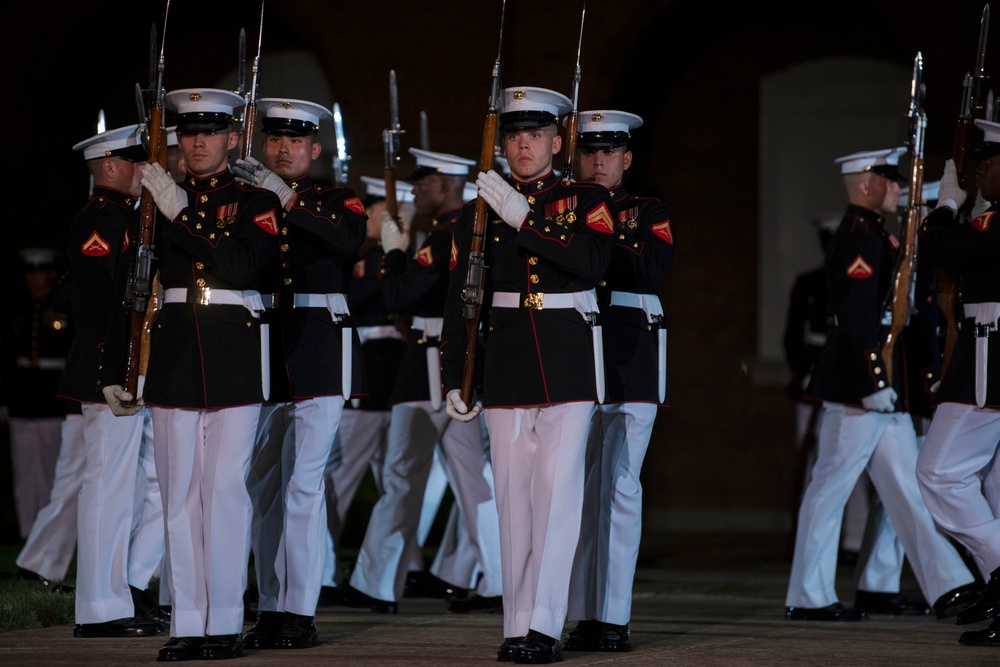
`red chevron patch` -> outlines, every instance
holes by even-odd
[[[92,256],[102,256],[110,253],[110,246],[99,234],[96,229],[81,246],[81,250],[85,255]]]
[[[454,236],[452,236],[451,250],[450,253],[449,270],[453,270],[457,264],[458,260],[458,249],[455,243]]]
[[[362,215],[365,211],[362,203],[358,197],[352,197],[344,201],[344,206]]]
[[[672,245],[673,244],[672,233],[670,225],[670,221],[669,219],[663,222],[654,224],[651,228],[652,232],[666,242]]]
[[[259,214],[254,217],[254,223],[266,232],[272,235],[278,235],[277,217],[273,209],[265,213]]]
[[[602,203],[600,206],[588,213],[586,220],[587,225],[599,232],[609,234],[613,233],[614,227],[613,218],[606,204]]]
[[[995,213],[995,211],[986,211],[971,222],[972,227],[978,231],[983,232],[987,231],[989,228],[991,223],[991,219]]]
[[[846,269],[846,275],[851,278],[860,279],[870,278],[873,274],[873,269],[863,258],[860,254],[859,254]]]
[[[431,246],[425,246],[418,251],[415,256],[416,261],[422,266],[429,266],[433,264],[433,255]]]

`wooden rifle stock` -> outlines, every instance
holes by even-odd
[[[911,298],[915,276],[914,266],[916,261],[917,245],[916,235],[920,220],[922,208],[920,202],[923,182],[924,162],[922,155],[914,155],[911,168],[909,205],[903,227],[899,251],[893,276],[890,308],[891,320],[890,328],[882,347],[882,353],[886,376],[885,380],[887,388],[893,385],[893,350],[908,320],[911,304]]]
[[[127,343],[123,389],[138,400],[138,377],[144,373],[148,356],[148,332],[151,325],[150,318],[156,310],[148,307],[154,291],[154,277],[152,273],[152,250],[155,236],[156,204],[150,192],[144,188],[141,198],[139,240],[135,261],[130,273],[126,299],[131,300],[129,337]],[[148,129],[148,162],[159,163],[165,170],[167,164],[166,135],[163,123],[163,106],[158,103],[151,108]]]
[[[488,207],[483,197],[477,197],[470,249],[469,265],[465,285],[462,293],[466,328],[466,351],[461,381],[460,394],[463,402],[471,408],[472,403],[480,318],[484,286],[484,244],[487,221]],[[482,145],[479,167],[481,171],[488,171],[493,168],[495,142],[498,125],[498,114],[492,109],[487,115],[484,125]]]
[[[579,116],[575,109],[567,118],[565,144],[564,148],[565,156],[563,179],[572,181],[574,173],[574,165],[578,134],[578,126]]]
[[[257,109],[256,100],[246,103],[244,114],[244,121],[240,147],[240,156],[243,160],[250,156],[252,148],[254,129],[256,125]]]

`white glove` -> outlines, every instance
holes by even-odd
[[[452,389],[447,392],[446,397],[446,413],[453,419],[463,422],[469,422],[475,419],[482,412],[483,408],[482,404],[477,402],[471,409],[462,401],[459,389]]]
[[[278,176],[254,158],[249,156],[245,159],[237,159],[230,168],[236,177],[258,187],[267,189],[277,194],[283,207],[287,206],[288,202],[295,196],[295,192]]]
[[[102,388],[102,392],[113,414],[117,416],[128,416],[133,415],[140,411],[142,407],[142,399],[139,399],[132,407],[127,407],[122,404],[125,402],[131,402],[134,398],[131,393],[125,391],[121,385],[110,385]]]
[[[944,170],[940,182],[938,202],[937,207],[948,206],[955,213],[965,203],[967,195],[966,191],[958,183],[956,166],[953,159],[948,159],[945,164]]]
[[[476,182],[479,194],[488,205],[509,225],[518,231],[530,211],[530,207],[525,197],[511,186],[493,169],[486,172],[480,172]]]
[[[170,220],[174,220],[188,204],[187,193],[174,180],[159,163],[148,163],[143,169],[141,179],[142,185],[150,192],[159,211]]]
[[[392,250],[397,249],[405,251],[409,245],[410,241],[408,233],[401,230],[399,226],[395,220],[387,211],[383,211],[381,215],[381,230],[380,235],[383,248],[386,254]]]
[[[897,398],[897,394],[892,387],[887,387],[862,398],[862,403],[864,408],[869,411],[889,413],[894,412],[895,408],[894,404]]]

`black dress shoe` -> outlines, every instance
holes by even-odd
[[[943,619],[955,616],[966,609],[980,597],[982,591],[978,584],[974,582],[945,593],[934,603],[933,608],[938,619]]]
[[[403,597],[447,598],[461,597],[465,590],[444,581],[429,572],[419,571],[409,571],[404,586]]]
[[[969,631],[962,633],[959,639],[960,644],[972,646],[995,647],[1000,647],[1000,619],[995,619],[988,628],[974,631]]]
[[[930,614],[931,610],[924,600],[920,599],[914,600],[906,597],[899,593],[876,592],[857,590],[854,607],[869,614],[908,615],[922,616]]]
[[[199,653],[201,645],[204,641],[204,637],[172,637],[167,642],[159,651],[156,661],[183,661],[197,659],[200,657]]]
[[[133,617],[113,620],[108,622],[76,625],[74,632],[74,637],[83,638],[117,638],[153,636],[161,633],[165,630],[159,623],[146,619]]]
[[[244,635],[244,647],[251,649],[268,649],[274,647],[275,638],[285,623],[285,613],[274,611],[260,611],[256,624]]]
[[[313,617],[287,613],[284,625],[279,631],[273,642],[274,648],[293,649],[309,648],[318,644],[318,634]]]
[[[170,616],[169,612],[164,611],[162,607],[154,600],[152,592],[148,590],[143,590],[130,585],[130,590],[133,602],[134,610],[134,615],[139,618],[145,618],[156,622],[168,628],[170,624]]]
[[[625,652],[632,651],[629,624],[617,625],[595,620],[580,620],[575,628],[562,639],[562,649],[568,651]]]
[[[497,662],[511,662],[513,658],[513,653],[516,647],[523,643],[526,638],[522,636],[505,638],[503,642],[497,649]]]
[[[785,616],[786,620],[804,620],[849,622],[866,620],[868,616],[865,611],[854,608],[849,608],[838,602],[834,604],[819,608],[791,607],[786,608]]]
[[[464,599],[458,598],[451,600],[448,604],[448,610],[455,613],[464,613],[477,612],[494,613],[503,611],[503,603],[502,596],[489,596],[487,597],[476,595]]]
[[[206,637],[199,650],[199,658],[207,660],[224,659],[230,659],[238,657],[243,654],[243,644],[242,635],[238,633],[237,634],[221,635],[211,635]]]
[[[978,599],[964,610],[957,614],[956,624],[963,625],[991,619],[1000,614],[1000,568],[996,568],[992,573],[981,594]]]
[[[374,598],[348,585],[338,587],[340,594],[336,602],[339,605],[360,608],[369,608],[372,612],[394,614],[398,612],[398,604],[394,601],[388,601]]]
[[[562,660],[561,643],[556,639],[530,629],[523,642],[515,647],[512,657],[512,662],[520,664],[548,664]]]

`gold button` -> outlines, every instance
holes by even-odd
[[[527,198],[529,205],[534,205],[536,200],[534,196],[530,194]]]
[[[537,256],[530,256],[528,260],[529,264],[532,265],[537,265],[538,261],[539,261]]]
[[[252,325],[252,323],[248,321],[246,324],[247,328],[250,328]]]
[[[284,236],[288,234],[288,229],[284,227],[281,230],[281,235],[283,235]]]
[[[197,261],[195,265],[197,270],[203,270],[205,267],[204,263],[200,261]]]
[[[545,232],[547,233],[551,231],[550,227],[546,226],[544,229]]]
[[[201,196],[200,194],[199,201],[202,203],[204,203],[208,201],[208,199],[207,195],[203,194]]]
[[[287,286],[292,284],[292,279],[287,277],[283,279],[283,284]]]
[[[870,360],[872,360],[873,361],[877,359],[877,354],[873,352],[874,353],[870,353]]]
[[[885,385],[884,381],[879,381],[877,386],[880,388],[884,388],[885,386]]]
[[[206,213],[203,211],[198,211],[198,216],[204,219],[206,217]]]
[[[623,234],[618,236],[619,240],[624,240],[625,238],[625,236]]]
[[[532,274],[529,279],[532,284],[537,284],[540,280],[538,275],[536,274]]]
[[[282,244],[281,244],[280,248],[282,252],[287,252],[289,248],[289,245],[286,243]]]
[[[205,285],[205,281],[203,278],[199,278],[196,280],[196,284],[200,287],[204,287]]]
[[[881,374],[882,371],[880,367],[875,367],[874,369],[874,373],[877,375]]]
[[[210,240],[214,240],[216,236],[215,233],[213,233],[209,235]]]
[[[282,269],[286,269],[286,270],[290,267],[290,263],[286,261],[284,262],[282,262]]]
[[[607,286],[606,285],[606,281],[605,280],[601,280],[600,282],[599,280],[598,286],[603,287]]]
[[[196,223],[195,227],[197,231],[198,230],[202,229],[202,227],[201,223]]]
[[[499,242],[500,240],[499,236],[494,236],[493,239],[494,242]]]

